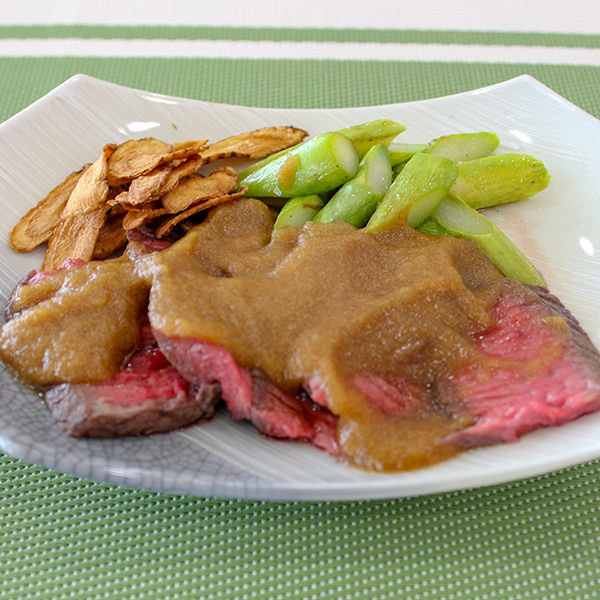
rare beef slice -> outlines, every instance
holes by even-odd
[[[157,334],[161,349],[188,381],[201,388],[217,382],[223,400],[226,404],[232,418],[236,420],[248,420],[263,434],[271,438],[307,441],[333,455],[340,455],[340,450],[336,432],[337,418],[324,407],[315,404],[306,393],[287,393],[278,387],[258,369],[247,370],[239,366],[225,348],[203,341],[187,338],[170,338]]]
[[[212,417],[220,397],[220,387],[217,383],[190,384],[166,359],[159,349],[148,325],[143,325],[137,348],[116,375],[99,383],[64,383],[50,388],[45,395],[46,402],[54,418],[67,433],[75,437],[85,436],[103,438],[127,435],[144,435],[170,431]]]
[[[147,300],[149,284],[137,273],[134,265],[126,259],[93,263],[70,261],[54,272],[31,273],[15,288],[6,310],[7,321],[0,331],[0,351],[5,361],[23,382],[45,393],[45,400],[54,418],[65,431],[73,436],[112,437],[120,435],[139,435],[168,431],[211,417],[220,396],[219,384],[193,385],[181,376],[159,350],[147,321]]]
[[[490,327],[475,334],[474,340],[481,353],[480,359],[455,373],[453,377],[445,381],[441,390],[444,400],[453,411],[467,413],[475,421],[469,427],[451,434],[444,439],[444,443],[458,444],[466,447],[514,441],[523,434],[540,427],[559,425],[600,409],[600,355],[578,323],[557,298],[542,288],[527,289],[512,280],[506,279],[498,283],[501,290],[491,312],[494,322]]]

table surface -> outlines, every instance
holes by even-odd
[[[348,502],[272,502],[179,496],[131,489],[81,479],[23,462],[0,453],[0,599],[24,599],[337,598],[591,598],[600,596],[600,461],[596,460],[553,473],[500,486],[413,498]],[[5,2],[0,13],[0,121],[7,119],[74,74],[81,73],[146,90],[225,103],[260,106],[327,107],[380,104],[428,98],[493,84],[527,72],[598,118],[600,114],[600,7],[588,0],[529,2],[421,2],[410,5],[372,0],[368,3],[306,1],[292,5],[282,2],[223,2],[206,7],[200,2],[111,2]]]

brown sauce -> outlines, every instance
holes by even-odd
[[[10,307],[14,316],[0,329],[0,356],[17,378],[29,385],[40,388],[65,382],[72,383],[102,381],[113,376],[121,366],[124,359],[138,341],[140,317],[145,310],[149,285],[136,274],[134,265],[127,258],[108,261],[88,263],[78,268],[59,271],[17,290],[12,299]]]
[[[355,384],[355,375],[394,375],[423,386],[455,371],[476,352],[468,335],[491,324],[488,310],[495,298],[489,283],[502,277],[472,243],[448,237],[428,237],[404,226],[375,236],[347,225],[310,223],[301,229],[284,228],[271,235],[273,217],[265,205],[249,198],[213,211],[206,221],[169,249],[154,255],[150,271],[153,281],[150,297],[150,317],[153,327],[166,336],[200,338],[226,347],[242,367],[262,369],[279,387],[292,392],[319,383],[327,392],[329,408],[339,416],[338,436],[344,453],[355,464],[377,470],[394,470],[420,467],[450,457],[457,449],[436,444],[443,435],[467,425],[432,402],[419,405],[416,412],[400,417],[389,414],[368,400]]]

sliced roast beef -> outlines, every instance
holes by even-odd
[[[187,380],[198,386],[216,382],[220,385],[222,397],[234,420],[247,419],[262,433],[274,438],[306,440],[336,456],[340,453],[336,432],[337,418],[325,408],[314,403],[304,394],[291,395],[280,389],[257,369],[250,371],[239,366],[229,352],[223,347],[204,341],[187,338],[169,338],[155,333],[161,349],[168,359]]]
[[[502,288],[492,311],[493,325],[471,336],[480,354],[464,368],[442,379],[423,382],[404,380],[389,374],[361,374],[354,377],[354,385],[375,405],[392,418],[416,419],[430,406],[436,406],[467,425],[443,437],[440,443],[469,447],[515,441],[525,433],[543,427],[563,424],[600,408],[600,355],[571,313],[547,290],[540,288],[527,289],[515,281],[507,279],[495,284]],[[317,381],[313,381],[314,399],[326,405],[328,400]]]
[[[445,438],[445,443],[473,446],[513,441],[525,433],[541,427],[559,425],[600,409],[600,355],[575,319],[556,298],[546,290],[537,288],[526,291],[516,282],[505,280],[500,298],[492,310],[494,324],[473,337],[483,355],[482,360],[455,374],[444,387],[445,400],[453,410],[466,412],[474,421],[472,425]]]
[[[142,435],[170,431],[211,417],[220,398],[220,387],[215,383],[191,384],[178,373],[158,348],[149,327],[142,327],[140,349],[134,353],[119,373],[112,378],[97,384],[61,384],[50,389],[46,394],[46,402],[54,418],[66,432],[75,437],[86,436],[103,438],[125,435]]]

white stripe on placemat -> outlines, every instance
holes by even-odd
[[[74,56],[103,57],[156,57],[279,59],[414,61],[508,63],[556,64],[600,66],[600,48],[581,48],[526,46],[390,43],[261,41],[233,40],[163,40],[82,39],[76,38],[52,39],[0,39],[0,56],[11,57],[43,57]]]

